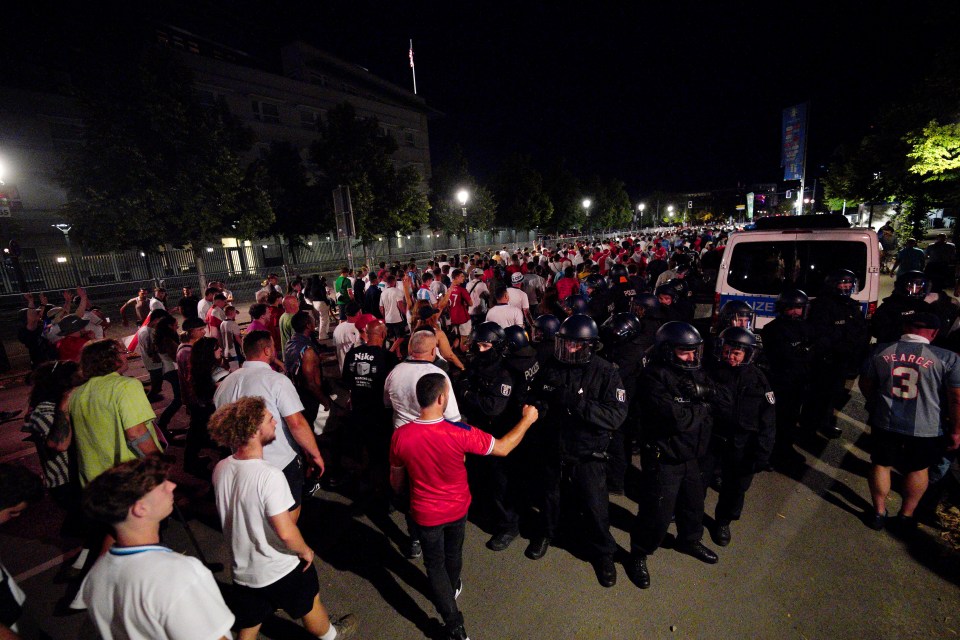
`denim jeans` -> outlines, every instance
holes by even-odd
[[[433,601],[447,628],[451,629],[463,623],[463,617],[457,606],[455,598],[455,590],[459,582],[463,563],[462,558],[462,549],[465,532],[466,516],[458,520],[436,526],[426,527],[418,524],[416,528],[422,547],[424,563],[433,594]]]

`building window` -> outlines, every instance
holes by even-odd
[[[405,131],[404,136],[404,141],[407,146],[415,146],[415,141],[414,132],[410,131]]]
[[[304,129],[316,131],[319,123],[319,114],[315,111],[308,109],[301,108],[299,111],[300,117],[300,126]]]
[[[279,124],[280,120],[279,107],[275,104],[254,100],[250,102],[253,115],[255,120],[261,121],[267,123]]]

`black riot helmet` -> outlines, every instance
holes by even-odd
[[[589,293],[593,290],[605,288],[606,280],[600,274],[591,274],[584,279],[584,289]]]
[[[839,269],[830,273],[825,280],[825,288],[827,292],[836,294],[842,296],[849,297],[859,292],[859,284],[858,279],[852,271],[845,269]]]
[[[588,308],[588,303],[586,297],[578,294],[573,294],[564,299],[563,305],[570,314],[585,314]]]
[[[752,330],[755,326],[756,314],[753,308],[748,304],[741,300],[730,300],[721,307],[718,316],[717,330],[722,332],[725,328],[736,326]]]
[[[776,303],[776,311],[780,317],[790,319],[805,319],[809,306],[809,298],[801,289],[789,289],[781,293],[778,297]],[[798,315],[791,315],[786,312],[790,309],[795,309],[800,308],[802,312]]]
[[[559,329],[561,324],[560,320],[552,314],[542,314],[535,319],[533,327],[533,342],[541,342],[545,339],[554,337]]]
[[[656,295],[649,293],[640,293],[633,297],[630,304],[630,311],[635,314],[638,318],[649,317],[654,317],[659,310],[660,304]]]
[[[672,305],[676,303],[678,296],[677,289],[672,285],[667,283],[656,287],[655,294],[660,304],[666,304],[661,298],[661,296],[669,296],[670,300],[669,305]]]
[[[566,364],[586,364],[591,358],[599,333],[596,321],[584,314],[575,314],[563,321],[556,335],[554,353],[556,360]]]
[[[690,324],[680,321],[671,321],[662,325],[656,332],[654,345],[655,355],[659,362],[666,364],[680,370],[700,370],[702,359],[703,341],[698,331]],[[693,358],[689,360],[679,358],[677,351],[693,353]]]
[[[501,349],[506,339],[506,336],[503,328],[495,322],[482,322],[474,331],[472,343],[489,343],[493,345],[494,349]]]
[[[603,323],[600,328],[601,340],[606,347],[627,341],[637,336],[641,330],[641,326],[636,316],[633,313],[625,312],[614,314]]]
[[[897,292],[908,297],[916,299],[923,300],[931,289],[931,282],[922,271],[911,270],[903,273],[897,276],[894,289]]]
[[[529,346],[529,342],[527,334],[524,328],[515,324],[504,329],[505,339],[504,345],[507,353],[514,353],[525,347]]]
[[[721,332],[716,342],[714,350],[714,356],[722,362],[731,366],[745,366],[751,363],[757,351],[757,344],[756,337],[750,330],[739,327],[729,327]],[[725,353],[732,349],[735,350],[743,350],[744,353],[742,361],[736,364],[730,364],[727,360]]]
[[[611,286],[627,283],[628,273],[626,266],[622,264],[615,264],[608,270],[608,278]]]

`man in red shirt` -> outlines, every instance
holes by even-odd
[[[93,335],[91,331],[85,329],[89,321],[74,314],[68,314],[63,317],[57,325],[62,337],[56,344],[58,359],[71,361],[79,363],[81,351],[84,345],[91,341]]]
[[[463,285],[465,278],[464,271],[455,268],[452,273],[452,285],[448,294],[448,304],[450,324],[454,329],[459,338],[459,344],[453,346],[458,346],[461,351],[465,353],[469,350],[472,325],[469,310],[472,303],[470,293]]]
[[[524,405],[520,422],[501,439],[462,423],[452,423],[445,420],[443,414],[452,391],[444,374],[430,373],[420,378],[416,387],[416,395],[421,411],[418,420],[397,428],[392,437],[390,455],[392,490],[399,495],[409,490],[409,511],[422,545],[424,563],[433,594],[433,601],[445,624],[446,638],[453,640],[467,640],[462,617],[455,600],[461,591],[462,548],[465,532],[466,519],[471,500],[464,458],[465,454],[505,456],[519,444],[528,429],[538,418],[537,408]]]

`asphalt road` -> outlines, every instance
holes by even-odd
[[[844,437],[833,441],[814,438],[803,446],[807,465],[790,476],[779,473],[760,473],[748,495],[744,518],[733,526],[733,543],[719,550],[720,562],[712,567],[666,548],[650,558],[653,586],[644,592],[632,586],[619,564],[619,582],[613,589],[600,588],[590,565],[563,548],[552,548],[542,560],[533,562],[523,556],[526,539],[517,540],[508,550],[496,554],[483,547],[488,535],[473,523],[468,526],[464,550],[464,590],[459,600],[472,639],[740,638],[855,639],[955,638],[960,632],[960,560],[937,545],[932,534],[909,544],[886,532],[875,532],[862,525],[859,514],[870,505],[865,474],[868,464],[861,397],[855,392],[839,418]],[[360,617],[361,639],[410,639],[430,637],[440,629],[421,562],[404,560],[396,545],[402,540],[402,517],[371,517],[353,510],[349,488],[341,494],[321,492],[305,505],[300,527],[317,552],[322,599],[334,614],[352,612]],[[29,596],[21,626],[25,638],[93,638],[82,613],[64,614],[61,601],[72,587],[60,578],[61,559],[79,546],[79,540],[60,534],[61,512],[52,502],[46,499],[0,530],[0,557]],[[209,561],[228,563],[227,551],[203,483],[177,477],[192,529]],[[20,441],[20,420],[0,424],[0,461],[16,461],[37,468],[32,446]],[[624,550],[628,548],[630,522],[637,512],[630,485],[626,497],[611,496],[612,533]],[[163,541],[177,551],[194,555],[182,525],[172,521],[163,533]],[[265,627],[263,636],[275,640],[302,637],[299,628],[284,619]],[[0,408],[24,407],[26,388],[0,389]],[[215,575],[220,584],[229,584],[229,570]],[[709,492],[707,514],[711,514],[717,495]],[[892,496],[891,512],[897,512],[900,497]]]

